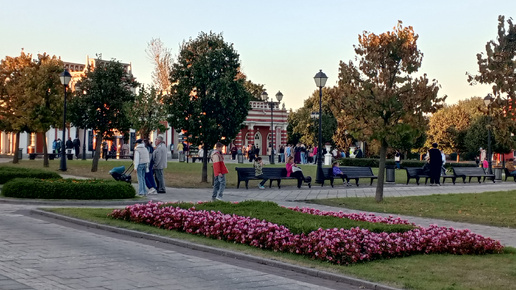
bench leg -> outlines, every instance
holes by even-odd
[[[278,187],[280,190],[281,186],[281,179],[278,179],[277,182]]]
[[[238,180],[237,186],[237,190],[239,188],[240,184],[240,182],[242,181]]]
[[[246,189],[248,189],[248,182],[250,181],[246,180],[245,184],[246,182]]]
[[[358,188],[359,184],[359,179],[358,178],[356,179],[355,180],[356,185]]]
[[[414,178],[416,179],[416,183],[419,187],[419,177]]]

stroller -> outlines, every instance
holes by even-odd
[[[115,180],[120,181],[124,181],[130,183],[131,183],[131,174],[133,170],[133,164],[126,169],[125,166],[115,167],[109,171],[110,174]],[[130,173],[129,171],[130,169]]]

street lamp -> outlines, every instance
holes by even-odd
[[[269,104],[271,108],[271,149],[270,164],[275,164],[275,152],[274,147],[275,149],[274,142],[274,137],[273,116],[273,108],[275,104],[275,102],[273,102],[273,98],[271,96]],[[266,91],[262,92],[261,97],[264,102],[268,102],[268,95]],[[278,105],[280,101],[281,102],[283,95],[279,90],[278,92],[275,96],[278,101]]]
[[[491,148],[491,126],[490,111],[490,107],[493,101],[491,94],[488,94],[484,99],[484,103],[486,106],[488,110],[488,127],[487,125],[488,131],[488,146],[487,150],[488,168],[488,174],[492,174],[492,162],[491,157],[492,153]]]
[[[319,121],[318,136],[317,159],[316,183],[323,184],[324,180],[324,174],[322,170],[322,88],[324,87],[328,77],[320,70],[314,77],[315,82],[317,87],[319,87]]]
[[[67,69],[65,69],[60,75],[60,81],[64,88],[64,101],[63,122],[63,138],[61,144],[62,148],[61,149],[62,153],[61,157],[60,168],[59,170],[63,171],[67,171],[66,158],[65,146],[66,138],[66,110],[67,108],[66,104],[67,92],[67,87],[70,81],[72,76],[71,75]]]

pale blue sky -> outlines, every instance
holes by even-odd
[[[353,45],[358,43],[358,35],[365,30],[379,34],[391,30],[401,19],[404,26],[413,26],[419,36],[418,47],[424,53],[422,73],[427,73],[430,79],[437,79],[442,87],[440,94],[448,94],[447,104],[474,96],[485,96],[490,90],[490,86],[469,86],[466,80],[466,72],[477,72],[476,53],[485,51],[486,42],[496,37],[498,15],[516,17],[516,0],[502,0],[392,1],[242,1],[65,1],[14,1],[2,0],[0,7],[0,58],[19,55],[22,47],[29,53],[47,53],[60,56],[67,61],[84,63],[87,55],[94,57],[96,53],[102,53],[104,59],[115,58],[123,62],[132,62],[134,74],[140,82],[150,84],[153,67],[145,52],[150,38],[159,38],[177,55],[180,42],[197,36],[200,31],[222,33],[226,42],[233,43],[240,56],[243,71],[252,82],[264,84],[270,95],[282,90],[287,108],[298,109],[316,88],[312,77],[321,69],[329,76],[327,86],[336,85],[339,62],[354,59]]]

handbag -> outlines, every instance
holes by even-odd
[[[295,166],[292,167],[292,172],[296,172],[301,171],[303,170],[299,167]]]

